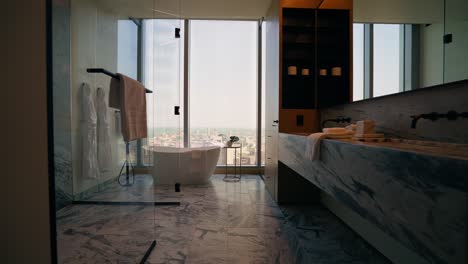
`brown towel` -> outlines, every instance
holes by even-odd
[[[122,74],[118,74],[120,78],[120,105],[122,121],[122,133],[125,142],[147,137],[147,126],[146,103],[146,98],[145,87],[139,82]]]
[[[117,109],[121,109],[120,84],[120,83],[119,79],[113,78],[111,78],[109,94],[109,107],[115,108]]]

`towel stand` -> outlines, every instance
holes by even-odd
[[[130,142],[125,141],[126,154],[126,158],[122,166],[117,179],[118,183],[122,186],[132,186],[135,182],[135,178],[134,167],[130,159]],[[110,201],[105,203],[96,201],[85,201],[79,204],[93,204],[116,205],[144,205],[149,204],[152,206],[180,206],[180,202],[149,202],[128,202]],[[89,73],[101,73],[120,80],[119,75],[106,70],[102,68],[88,68],[86,71]],[[156,240],[153,240],[140,262],[140,264],[145,263],[151,253],[156,245]],[[180,184],[176,183],[175,190],[176,188],[176,192],[180,192]],[[125,167],[125,182],[120,182],[123,175],[124,169]],[[153,93],[153,91],[145,88],[145,93]],[[132,177],[132,181],[130,181],[130,174]]]
[[[89,73],[101,73],[109,76],[116,79],[120,79],[118,75],[107,70],[102,68],[88,68],[85,70]],[[145,88],[145,92],[148,93],[152,93],[154,92],[150,90]]]
[[[126,158],[122,166],[117,179],[118,183],[122,186],[130,186],[134,184],[135,180],[135,176],[134,169],[133,165],[130,160],[130,149],[129,142],[127,141],[125,142],[126,154]],[[122,183],[120,179],[121,179],[124,168],[125,168],[125,183]],[[130,171],[131,169],[132,181],[130,181],[130,180]]]

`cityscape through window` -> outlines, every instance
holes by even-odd
[[[258,21],[227,21],[193,20],[190,23],[189,73],[190,105],[190,147],[214,145],[222,146],[232,136],[237,136],[242,147],[242,165],[257,165],[257,159],[257,57]],[[233,165],[235,160],[234,150],[230,149],[227,154],[227,165]],[[225,165],[226,154],[224,149],[217,165]],[[237,155],[237,165],[241,156]]]
[[[227,165],[241,162],[243,166],[257,165],[257,61],[258,21],[248,21],[190,20],[188,56],[189,56],[188,74],[189,78],[189,116],[189,147],[216,146],[224,146],[231,136],[238,136],[243,151],[237,150],[236,158],[232,149],[227,151]],[[151,151],[147,150],[153,146],[184,147],[183,87],[184,83],[184,46],[183,21],[174,19],[144,20],[143,78],[145,86],[156,92],[147,96],[147,104],[149,136],[143,143],[143,164],[152,165]],[[226,165],[226,153],[223,149],[217,165]],[[174,39],[174,28],[181,28],[181,39]],[[174,115],[174,106],[180,106],[180,115]]]

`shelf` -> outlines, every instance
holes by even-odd
[[[294,63],[298,64],[303,63],[315,63],[315,59],[313,58],[305,58],[293,57],[295,58],[287,57],[283,57],[283,64],[288,63]]]
[[[347,101],[349,97],[349,64],[350,60],[349,55],[350,29],[349,11],[321,10],[294,8],[283,9],[282,25],[280,25],[282,36],[281,40],[282,62],[283,67],[281,71],[282,77],[282,109],[312,109],[339,104]],[[342,67],[342,76],[331,76],[331,68],[336,66]],[[287,75],[287,66],[297,66],[297,75]],[[325,67],[330,75],[320,77],[318,70]],[[309,68],[309,75],[301,75],[301,68]]]
[[[283,41],[283,46],[304,46],[313,47],[317,44],[314,42],[299,42],[287,41]]]
[[[315,26],[311,25],[292,25],[282,24],[283,28],[298,29],[303,29],[314,30],[315,28]]]
[[[311,35],[315,35],[315,28],[311,27],[303,27],[305,28],[299,27],[293,27],[283,26],[282,30],[283,30],[284,33],[293,34],[298,34]]]

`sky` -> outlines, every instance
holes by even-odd
[[[219,127],[256,128],[257,68],[257,38],[258,30],[256,21],[220,21],[196,20],[191,22],[190,63],[190,122],[192,127]]]
[[[257,21],[233,21],[191,20],[189,55],[190,119],[190,127],[247,128],[256,128],[257,71]],[[174,106],[180,106],[183,113],[183,98],[183,25],[182,20],[172,20],[146,20],[144,24],[145,45],[144,60],[145,67],[144,78],[144,83],[147,88],[156,92],[147,96],[148,111],[148,122],[150,127],[181,127],[183,122],[183,115],[174,116]],[[182,31],[180,40],[174,38],[174,27],[180,27]],[[131,29],[123,25],[122,30],[128,31],[124,36],[131,36]],[[121,54],[127,60],[134,55]]]
[[[191,20],[190,24],[189,63],[190,127],[247,128],[252,129],[256,128],[257,74],[257,21],[248,21]],[[174,106],[183,106],[183,24],[181,20],[145,20],[144,84],[148,88],[156,92],[147,96],[148,112],[148,122],[150,127],[182,127],[184,115],[174,116]],[[385,24],[375,24],[374,29],[374,97],[399,92],[399,25]],[[118,71],[136,78],[136,27],[132,21],[119,21]],[[363,24],[354,24],[354,40],[353,63],[354,73],[353,86],[354,100],[363,99]],[[174,39],[174,27],[182,27],[182,38]]]
[[[399,92],[400,64],[400,35],[399,31],[400,25],[396,24],[374,24],[374,97],[395,93]],[[364,50],[364,28],[363,24],[353,24],[353,100],[363,100]]]

